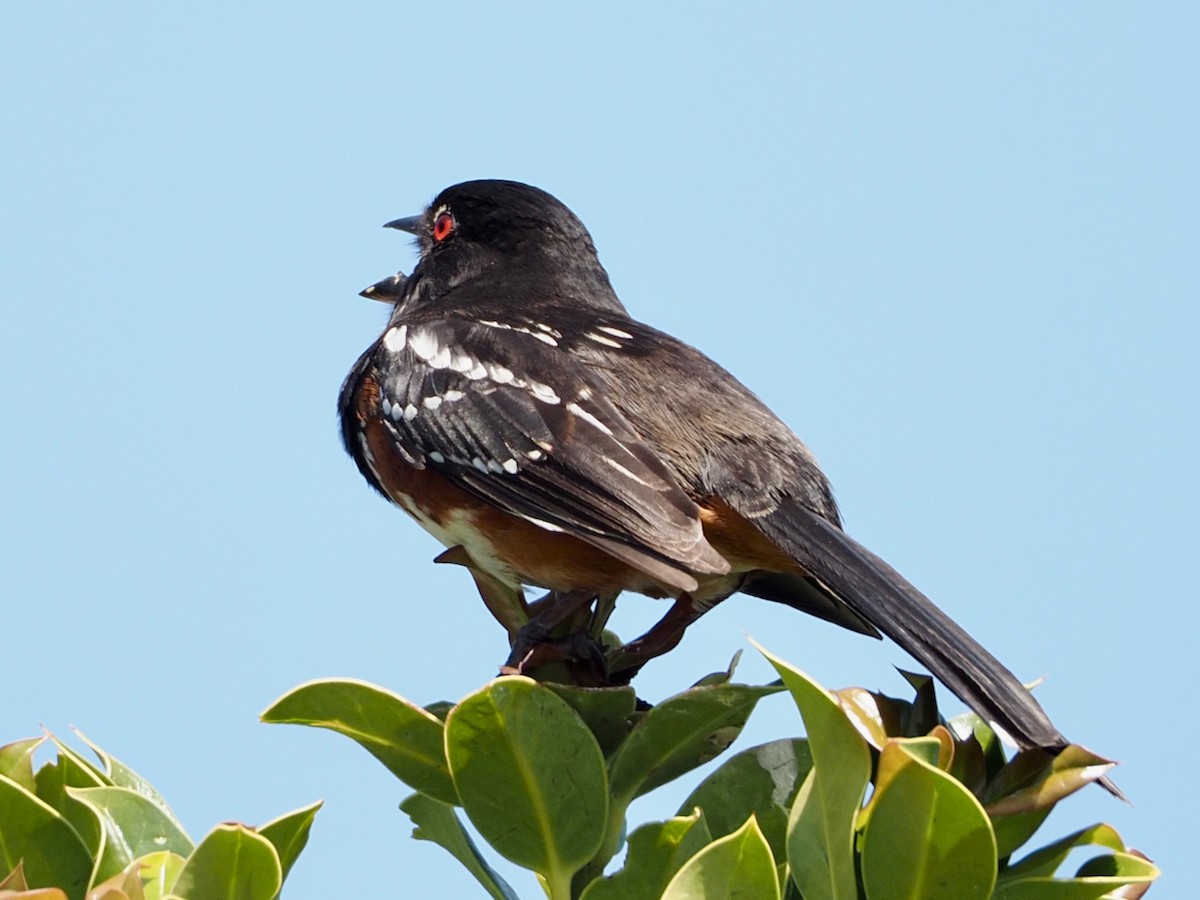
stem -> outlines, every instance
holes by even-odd
[[[557,867],[550,877],[546,879],[549,890],[549,900],[573,900],[571,885],[572,881],[571,874]]]

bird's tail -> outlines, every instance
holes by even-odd
[[[983,718],[1005,730],[1022,748],[1041,747],[1056,753],[1068,744],[1032,695],[1008,669],[894,569],[828,521],[798,504],[788,504],[754,522],[774,542],[786,550],[806,571],[860,617],[870,622],[928,668],[939,680]]]

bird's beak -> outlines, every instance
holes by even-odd
[[[370,299],[394,304],[398,301],[408,277],[401,271],[366,288],[360,292],[360,296]]]
[[[384,228],[392,228],[404,231],[414,235],[419,234],[421,225],[424,220],[423,216],[418,215],[409,217],[401,218],[385,223]]]

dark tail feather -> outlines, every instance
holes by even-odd
[[[981,717],[1001,727],[1023,748],[1039,747],[1058,752],[1068,743],[1023,684],[1001,663],[890,566],[819,515],[797,505],[788,505],[754,521],[772,541],[786,550],[808,572],[861,617],[871,623],[919,661]]]

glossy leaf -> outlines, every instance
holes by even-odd
[[[87,894],[86,900],[146,900],[142,878],[139,871],[141,867],[140,863],[134,863],[101,883],[94,886]]]
[[[704,811],[706,824],[713,837],[722,837],[736,830],[754,815],[776,859],[785,859],[788,818],[795,796],[812,766],[812,758],[807,741],[800,739],[782,739],[747,749],[733,756],[705,779],[681,805],[678,816],[698,807]]]
[[[415,793],[401,803],[400,809],[408,815],[415,827],[413,833],[414,839],[429,841],[442,847],[458,860],[476,879],[494,900],[517,900],[517,896],[501,876],[495,872],[483,857],[459,820],[454,807],[420,793]]]
[[[0,900],[67,900],[66,894],[58,888],[46,888],[30,889],[24,875],[23,866],[19,864],[0,881]]]
[[[673,876],[692,857],[711,842],[712,838],[703,813],[696,809],[691,815],[675,817],[664,822],[649,823],[638,828],[629,836],[624,868],[610,876],[593,881],[583,893],[581,900],[658,900]]]
[[[183,831],[182,825],[174,815],[166,801],[149,781],[98,746],[90,741],[84,734],[76,729],[75,733],[101,761],[103,775],[110,784],[131,790],[143,796],[158,806],[175,824],[179,830]]]
[[[108,879],[141,856],[154,852],[167,851],[186,856],[192,852],[193,844],[190,838],[183,832],[170,814],[148,797],[124,787],[107,787],[79,788],[67,788],[68,794],[91,810],[98,819],[104,838],[102,854],[105,863],[97,869],[95,877],[100,880]]]
[[[274,900],[282,884],[282,871],[279,859],[271,841],[244,825],[224,824],[218,826],[206,835],[187,859],[171,891],[185,900]]]
[[[434,715],[405,699],[380,687],[356,680],[315,680],[302,685],[286,694],[270,706],[261,716],[264,722],[302,724],[330,729],[355,740],[409,787],[448,803],[457,804],[458,800],[445,758],[443,722]]]
[[[56,759],[40,767],[35,775],[36,792],[38,797],[67,820],[94,859],[103,858],[105,843],[100,825],[94,813],[87,807],[68,795],[67,789],[75,787],[94,787],[107,785],[102,776],[89,766],[79,764],[73,756],[60,753]]]
[[[592,732],[605,755],[611,754],[627,737],[632,727],[632,717],[636,709],[637,697],[633,688],[626,686],[620,687],[592,688],[546,682],[547,687],[564,699],[579,715]]]
[[[1073,879],[1056,879],[1044,876],[1012,879],[1000,882],[993,896],[993,900],[1096,900],[1118,896],[1115,892],[1127,886],[1147,886],[1159,876],[1159,870],[1145,858],[1131,853],[1117,853],[1098,857],[1085,863]]]
[[[959,783],[921,756],[917,741],[893,740],[881,752],[877,785],[862,840],[861,863],[863,885],[869,900],[988,900],[996,878],[997,855],[989,821],[979,801]]]
[[[1045,876],[1053,876],[1072,851],[1083,846],[1101,846],[1114,851],[1122,851],[1126,849],[1118,833],[1110,825],[1098,824],[1070,834],[1036,851],[1030,853],[1018,862],[1010,865],[1001,873],[1000,881]]]
[[[306,845],[312,825],[316,815],[323,803],[319,801],[283,815],[255,829],[261,835],[269,840],[275,848],[281,866],[282,876],[285,880],[297,858]]]
[[[611,789],[618,806],[623,807],[631,800],[711,760],[722,753],[740,733],[759,700],[781,689],[773,686],[752,686],[736,684],[715,684],[694,687],[663,701],[645,714],[613,757],[610,767]]]
[[[854,855],[855,824],[871,773],[871,761],[868,746],[833,696],[803,673],[759,647],[761,651],[777,670],[799,709],[806,728],[813,769],[797,794],[788,823],[787,855],[793,879],[807,900],[858,900]]]
[[[92,864],[91,855],[79,836],[63,816],[11,779],[0,777],[0,871],[8,873],[22,860],[25,878],[33,887],[54,886],[62,888],[72,900],[82,898],[90,879]]]
[[[500,678],[456,705],[446,722],[446,753],[463,808],[482,836],[505,858],[545,876],[553,900],[570,896],[570,876],[594,855],[602,843],[608,818],[608,789],[603,756],[594,736],[573,709],[552,691],[523,676]]]
[[[1115,764],[1111,761],[1100,757],[1077,745],[1069,745],[1055,756],[1040,750],[1025,750],[1020,753],[995,777],[985,793],[985,801],[989,815],[996,817],[1047,809],[1065,797],[1105,775]]]
[[[766,840],[754,819],[750,818],[738,831],[712,842],[688,861],[671,880],[662,896],[662,900],[779,900],[780,892],[775,863]]]
[[[992,825],[997,845],[998,858],[1004,859],[1019,849],[1036,833],[1051,811],[1052,807],[1012,815],[992,816]]]
[[[185,858],[173,853],[163,851],[145,856],[138,860],[139,874],[143,882],[143,890],[144,900],[161,900],[168,896],[186,862]]]
[[[983,750],[974,734],[968,733],[965,738],[954,733],[954,751],[949,772],[977,797],[981,796],[986,788],[987,768]]]
[[[16,741],[0,747],[0,776],[6,777],[32,794],[36,792],[32,761],[33,754],[46,739],[41,737]]]

